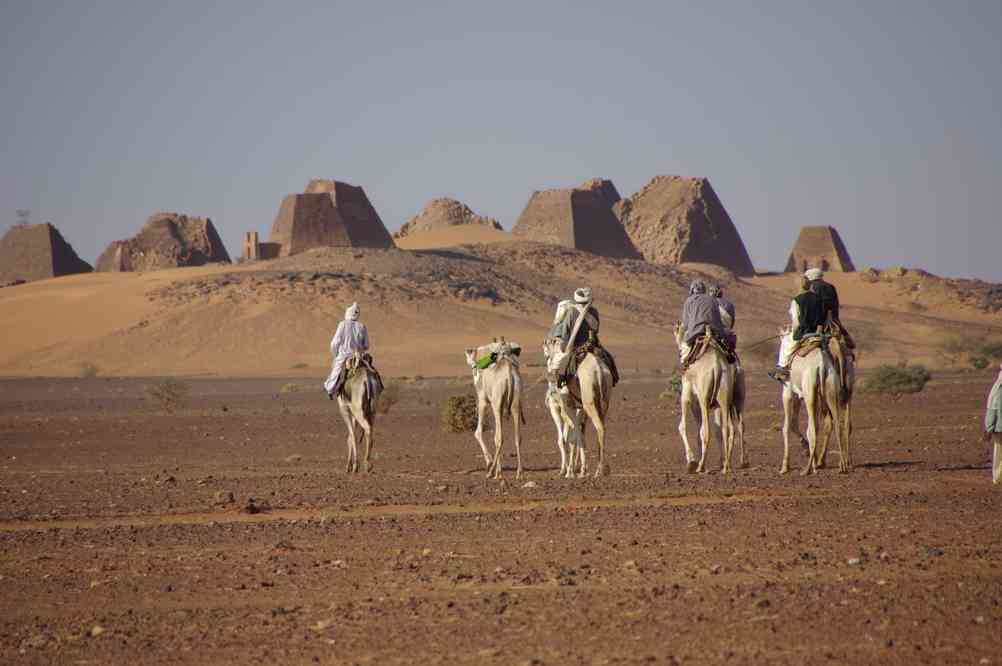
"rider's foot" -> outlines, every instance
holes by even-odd
[[[788,381],[790,377],[789,370],[783,367],[777,367],[777,368],[767,373],[770,377],[782,383]]]
[[[329,399],[333,401],[334,399],[334,394],[330,392],[325,391]]]

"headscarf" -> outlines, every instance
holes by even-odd
[[[689,289],[689,294],[692,295],[701,294],[705,294],[707,290],[704,282],[700,279],[696,279],[691,282]]]
[[[824,273],[821,268],[811,268],[804,272],[804,276],[807,280],[812,281],[823,279]]]
[[[359,305],[356,302],[346,309],[345,314],[345,321],[356,321],[359,319],[360,311]]]
[[[574,302],[580,304],[586,304],[591,302],[592,298],[592,291],[590,287],[583,287],[575,290],[573,297]]]

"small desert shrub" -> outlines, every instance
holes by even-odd
[[[989,365],[989,361],[986,357],[982,356],[973,356],[970,360],[971,365],[976,369],[980,370],[985,369]]]
[[[309,367],[307,363],[301,362],[295,364],[291,366],[291,369],[304,369]]]
[[[477,400],[475,395],[471,394],[449,397],[442,409],[442,425],[445,430],[456,433],[469,432],[476,428],[477,420]]]
[[[888,393],[896,395],[904,393],[913,393],[922,391],[927,381],[931,380],[931,375],[925,367],[920,365],[898,367],[887,365],[882,365],[873,371],[866,383],[866,388],[871,391],[882,393]]]
[[[99,370],[98,366],[91,362],[81,362],[80,367],[79,376],[83,378],[91,378],[95,377],[99,374]]]
[[[1002,339],[996,339],[982,342],[976,346],[977,353],[987,358],[996,359],[1002,359]]]
[[[146,387],[146,394],[148,399],[157,405],[167,413],[172,414],[180,407],[188,395],[190,388],[187,383],[171,378],[166,378]]]
[[[381,414],[387,414],[393,406],[399,402],[401,391],[400,386],[394,382],[384,384],[383,392],[380,393],[377,406],[377,412]]]
[[[669,378],[668,383],[665,389],[659,396],[661,400],[672,400],[676,399],[680,396],[682,389],[682,377],[679,371],[677,369]]]

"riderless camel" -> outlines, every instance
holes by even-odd
[[[475,435],[484,455],[488,478],[500,479],[502,475],[503,416],[511,416],[517,461],[516,479],[522,477],[523,469],[520,449],[521,443],[520,426],[524,419],[521,407],[522,382],[516,357],[510,344],[503,340],[493,345],[494,362],[485,369],[477,368],[477,349],[465,349],[466,359],[472,370],[477,399],[477,424]],[[483,438],[483,430],[488,407],[493,411],[495,450],[491,457]]]
[[[585,460],[584,433],[582,425],[583,415],[581,408],[575,405],[567,387],[558,388],[554,377],[548,377],[548,387],[544,401],[557,430],[557,444],[561,459],[560,475],[570,479],[577,473],[584,474]],[[546,350],[544,345],[544,355]]]
[[[356,436],[355,423],[361,428],[365,443],[364,471],[368,473],[371,469],[371,453],[373,442],[373,432],[378,401],[381,389],[380,382],[363,358],[363,353],[356,351],[346,362],[343,370],[346,374],[346,378],[337,398],[338,407],[347,428],[348,457],[345,472],[355,473],[359,472],[358,454],[358,440]]]
[[[682,376],[681,405],[681,418],[678,429],[684,444],[688,472],[706,473],[706,457],[711,434],[711,422],[714,418],[713,410],[717,408],[723,447],[722,473],[728,473],[731,468],[730,462],[734,436],[734,408],[735,368],[715,345],[709,345],[705,352],[689,365]],[[701,455],[697,465],[687,432],[689,410],[696,416],[696,404],[699,408]],[[682,349],[685,342],[682,323],[678,322],[674,330],[677,345]]]

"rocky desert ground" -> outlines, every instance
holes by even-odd
[[[859,339],[863,377],[880,363],[924,362],[934,377],[921,393],[899,396],[860,391],[855,407],[855,472],[840,476],[832,464],[816,477],[782,476],[779,386],[763,376],[775,345],[751,345],[774,334],[785,316],[791,275],[740,277],[708,264],[662,266],[507,238],[500,244],[453,244],[442,230],[407,237],[411,250],[326,249],[259,263],[69,276],[0,289],[5,335],[0,361],[0,662],[32,664],[381,663],[925,663],[989,664],[1002,662],[1002,495],[991,484],[979,424],[994,366],[973,370],[964,345],[1001,336],[997,286],[900,269],[831,275],[843,299],[843,318]],[[722,476],[713,447],[709,475],[685,474],[676,400],[667,391],[676,358],[669,336],[689,280],[698,274],[722,283],[738,308],[738,328],[751,378],[746,432],[750,466]],[[544,406],[537,346],[556,302],[585,280],[593,286],[603,315],[603,337],[624,371],[611,408],[608,477],[558,480],[554,430]],[[440,413],[447,398],[471,391],[461,350],[503,335],[526,346],[522,369],[527,382],[524,479],[515,480],[509,441],[504,483],[486,481],[473,435],[444,431]],[[345,475],[345,427],[319,386],[329,367],[328,338],[349,301],[360,300],[380,368],[400,398],[377,421],[373,473]],[[149,392],[168,376],[188,392],[170,414]]]

